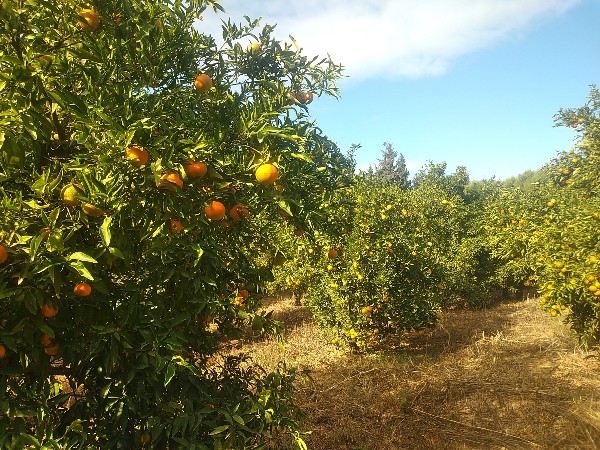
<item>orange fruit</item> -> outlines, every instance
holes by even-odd
[[[174,185],[176,185],[183,190],[184,185],[183,181],[177,172],[170,172],[161,176],[161,182],[159,183],[159,187],[167,187],[171,191],[175,191]]]
[[[261,49],[261,45],[259,42],[255,42],[251,44],[250,44],[248,48],[248,51],[253,55],[255,55],[259,53]]]
[[[105,213],[103,210],[91,204],[85,202],[81,204],[81,207],[84,213],[90,216],[95,217],[99,217],[104,215]]]
[[[6,349],[1,343],[0,345],[0,359],[4,358],[6,355]]]
[[[59,343],[55,343],[54,345],[47,347],[44,350],[45,353],[50,356],[55,356],[57,353],[60,347],[60,345]]]
[[[313,93],[309,92],[307,92],[302,94],[301,95],[301,99],[302,97],[301,103],[306,104],[310,104],[313,100],[314,96]]]
[[[41,309],[41,313],[43,317],[48,318],[55,317],[58,313],[58,308],[55,306],[44,304]]]
[[[241,204],[235,204],[230,210],[229,214],[231,218],[235,221],[239,221],[243,219],[244,218],[248,218],[250,214],[249,211],[246,206],[245,206]]]
[[[230,225],[229,221],[225,220],[221,220],[220,225],[221,223],[221,227],[225,228],[229,228]]]
[[[61,192],[61,197],[64,203],[69,206],[80,206],[81,202],[78,197],[80,190],[83,190],[83,186],[70,184],[64,187]]]
[[[43,334],[40,339],[40,345],[41,343],[44,347],[48,347],[52,345],[52,340],[48,334]]]
[[[281,207],[279,210],[279,214],[282,218],[286,219],[291,217],[289,213],[288,213],[284,210]]]
[[[6,262],[8,258],[8,253],[6,249],[3,245],[0,245],[0,264]]]
[[[219,221],[224,218],[225,214],[225,208],[224,204],[219,201],[213,200],[210,205],[205,207],[205,213],[209,219],[215,221]]]
[[[338,254],[337,250],[332,248],[332,249],[329,250],[327,256],[329,257],[327,258],[333,259],[337,258]]]
[[[259,183],[264,184],[270,184],[274,182],[278,179],[278,170],[273,164],[267,163],[268,164],[263,164],[259,166],[256,170],[255,175]]]
[[[169,229],[170,233],[174,234],[178,234],[182,231],[184,227],[181,221],[177,219],[170,219]]]
[[[201,162],[189,161],[184,168],[185,171],[188,177],[200,177],[200,178],[205,176],[207,172],[207,166],[205,163]]]
[[[206,74],[200,74],[195,78],[194,82],[194,86],[198,92],[203,93],[207,92],[208,91],[212,88],[213,84],[211,77]]]
[[[126,157],[130,163],[134,166],[138,168],[142,166],[147,164],[149,157],[149,153],[141,147],[137,145],[131,145],[126,151]]]
[[[304,235],[305,231],[301,228],[298,228],[294,230],[294,234],[298,237],[300,237]]]
[[[361,313],[367,318],[371,316],[373,311],[373,307],[371,306],[367,306],[363,308],[362,307]]]
[[[86,31],[95,31],[99,28],[100,20],[98,13],[91,9],[83,9],[78,13],[81,19],[77,22],[81,28]]]
[[[240,290],[238,293],[239,297],[242,297],[243,299],[247,299],[249,295],[249,293],[248,291],[244,289],[245,290]]]
[[[82,282],[75,285],[73,290],[76,296],[83,297],[90,295],[92,291],[92,289],[91,285],[86,282]]]

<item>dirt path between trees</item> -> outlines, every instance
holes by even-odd
[[[243,351],[251,353],[258,362],[272,366],[282,359],[298,369],[295,401],[305,411],[304,428],[313,432],[305,438],[311,450],[478,449],[600,449],[600,362],[593,355],[580,350],[568,330],[560,321],[539,310],[535,299],[501,302],[486,310],[476,311],[455,310],[444,313],[436,329],[423,336],[407,335],[378,349],[371,355],[354,355],[335,346],[313,326],[309,312],[289,299],[279,299],[266,303],[265,307],[286,324],[287,334],[284,354],[274,342],[258,342],[243,345]]]

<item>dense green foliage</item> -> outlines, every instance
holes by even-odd
[[[302,446],[294,420],[295,408],[290,401],[293,372],[266,373],[245,359],[217,356],[221,341],[237,336],[241,326],[269,329],[274,325],[254,312],[257,289],[271,277],[271,260],[261,260],[248,249],[271,244],[270,228],[282,209],[294,214],[294,220],[311,224],[325,189],[336,183],[336,173],[344,171],[338,150],[307,116],[307,104],[321,94],[335,94],[340,68],[329,60],[307,59],[294,43],[281,43],[272,37],[273,27],[257,28],[257,23],[223,24],[223,45],[194,27],[207,7],[221,8],[211,0],[98,2],[89,7],[68,1],[3,1],[0,10],[0,241],[3,256],[0,265],[0,447],[52,446],[56,448],[259,448],[274,428],[282,427],[295,435],[295,445]],[[256,180],[256,168],[271,163],[277,182]],[[206,164],[197,174],[187,169],[190,161]],[[231,213],[233,205],[243,205],[248,215]],[[215,204],[218,214],[204,208]]]

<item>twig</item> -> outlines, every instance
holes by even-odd
[[[341,382],[334,384],[328,388],[320,391],[321,392],[326,392],[331,390],[351,379],[355,378],[359,376],[367,374],[374,371],[378,370],[380,369],[376,367],[366,371],[360,372],[344,379]]]
[[[443,422],[446,422],[466,428],[476,430],[480,432],[484,432],[489,433],[507,438],[513,439],[527,444],[536,448],[543,448],[538,444],[523,438],[506,433],[482,427],[467,424],[443,417],[428,413],[417,408],[411,407],[411,410],[419,414],[427,416]]]

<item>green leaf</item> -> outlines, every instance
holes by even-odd
[[[110,225],[112,221],[112,217],[106,217],[103,222],[100,228],[100,234],[103,242],[106,247],[109,247],[111,239]]]
[[[115,247],[111,247],[110,246],[109,251],[112,255],[122,259],[125,259],[125,257],[121,251],[117,248]]]
[[[80,261],[95,263],[99,262],[92,257],[82,252],[75,252],[70,255],[69,254],[68,260],[73,261],[73,260]]]
[[[55,334],[53,330],[43,321],[39,321],[37,324],[37,328],[44,333],[48,334],[51,338],[55,338]]]
[[[241,425],[245,425],[245,422],[242,417],[236,414],[235,413],[232,417],[234,421]]]
[[[0,291],[0,299],[2,299],[10,297],[15,294],[19,292],[22,289],[16,288],[12,288],[14,289],[7,289]]]
[[[229,429],[230,425],[223,425],[216,428],[211,432],[210,431],[209,435],[214,435],[219,434]]]
[[[303,160],[307,162],[312,163],[313,161],[310,156],[306,153],[291,153],[290,156],[297,159]]]
[[[170,363],[167,366],[167,370],[165,376],[164,386],[166,387],[172,379],[175,374],[176,370],[176,366],[174,364]]]
[[[293,215],[293,214],[288,203],[286,201],[282,200],[278,202],[279,207],[292,217]]]
[[[70,266],[76,270],[80,275],[92,281],[95,279],[92,275],[82,262],[78,260],[77,260],[70,262]]]
[[[192,245],[193,250],[197,251],[196,252],[196,258],[193,265],[194,267],[200,262],[201,258],[204,253],[204,251],[200,245],[201,244],[196,243]]]

